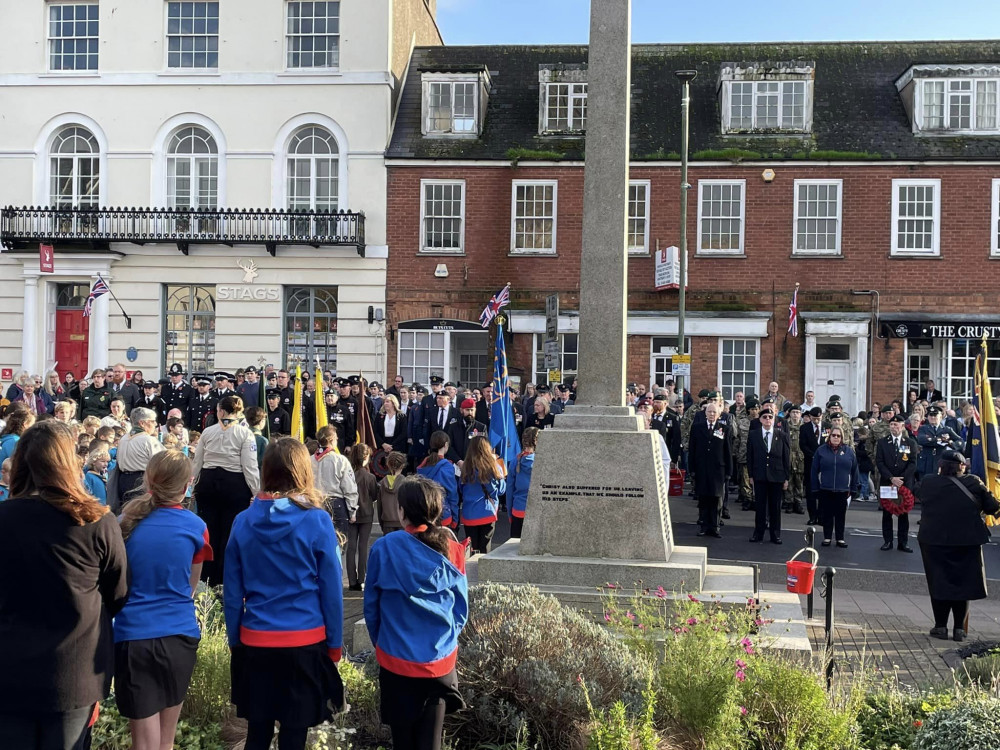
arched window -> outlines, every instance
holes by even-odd
[[[284,361],[290,362],[299,357],[306,367],[312,367],[317,357],[323,369],[336,373],[337,359],[337,287],[293,287],[288,289],[285,308],[286,356]]]
[[[178,362],[185,366],[186,372],[211,372],[215,367],[215,315],[216,303],[214,286],[179,285],[175,286],[170,285],[165,287],[165,339],[163,368],[169,363]]]
[[[289,142],[287,158],[287,194],[288,208],[292,210],[335,211],[339,208],[339,149],[336,139],[327,129],[317,126],[306,126],[296,131]],[[292,233],[298,235],[324,235],[332,233],[332,222],[325,220],[314,220],[298,219],[292,222]]]
[[[218,147],[212,135],[203,128],[196,126],[185,126],[176,131],[169,141],[167,152],[167,201],[170,208],[214,209],[218,207],[218,172],[219,166]]]
[[[80,126],[69,126],[59,131],[52,143],[50,154],[50,202],[56,208],[97,207],[99,200],[100,158],[98,141],[90,131]]]

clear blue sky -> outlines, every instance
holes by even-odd
[[[633,0],[633,42],[704,42],[955,39],[1000,39],[1000,0],[970,0],[946,3],[923,0],[843,0],[819,3],[814,0],[753,0],[710,2],[691,0]],[[565,44],[586,43],[589,33],[589,0],[438,0],[438,21],[446,44]]]

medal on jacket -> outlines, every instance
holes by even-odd
[[[722,429],[718,428],[713,432],[713,436],[720,439],[724,437],[724,433]]]

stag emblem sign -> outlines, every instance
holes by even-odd
[[[245,272],[241,283],[248,284],[253,284],[258,274],[258,273],[255,261],[251,260],[245,264],[239,258],[237,261],[237,266]]]

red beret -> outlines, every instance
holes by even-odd
[[[476,401],[471,398],[465,398],[461,403],[460,408],[463,409],[472,408],[476,408]]]

